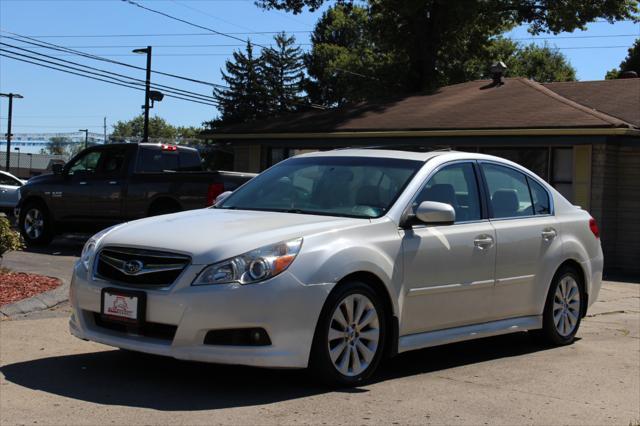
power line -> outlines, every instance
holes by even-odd
[[[131,34],[96,34],[74,35],[70,34],[54,35],[29,35],[28,37],[37,39],[46,38],[114,38],[157,37],[179,37],[202,36],[207,36],[211,37],[217,34],[207,33],[153,33]],[[312,33],[312,30],[299,30],[291,31],[282,30],[278,31],[263,31],[241,32],[228,32],[227,35],[273,35],[285,32],[288,34]],[[244,42],[247,40],[240,40]]]
[[[6,53],[0,53],[1,56],[15,60],[32,64],[62,72],[72,74],[94,80],[105,82],[111,84],[129,88],[135,90],[144,91],[143,88],[133,85],[133,83],[124,83],[111,80],[95,77],[89,75],[71,71],[67,69],[54,67],[52,66],[18,57],[12,56]],[[218,105],[216,104],[200,101],[193,99],[170,94],[164,95],[171,98],[179,99],[196,103],[217,107]],[[20,55],[12,52],[11,55]],[[58,65],[59,67],[63,67],[62,65]]]
[[[567,36],[548,36],[542,37],[534,36],[530,37],[514,38],[505,37],[505,38],[516,41],[533,40],[544,40],[567,39],[582,39],[605,38],[633,37],[640,37],[640,34],[616,34],[614,35],[589,35]]]
[[[146,80],[139,79],[126,75],[113,72],[98,68],[88,66],[80,63],[57,58],[53,56],[14,46],[6,43],[0,42],[0,44],[5,46],[48,58],[61,62],[97,71],[101,74],[97,74],[96,75],[112,78],[111,76],[113,75],[135,81],[140,82],[140,85],[144,84]],[[203,100],[210,101],[216,100],[213,97],[194,92],[188,91],[165,85],[153,83],[154,88],[160,88],[168,90],[170,92],[182,95],[193,95]],[[26,54],[30,59],[39,60],[59,66],[64,66],[53,62],[44,60],[39,58],[35,58]],[[83,69],[79,69],[74,67],[69,67],[72,69],[93,74],[95,74]],[[19,54],[14,52],[8,51],[12,53]],[[106,76],[102,74],[107,74]]]
[[[179,18],[161,11],[150,8],[142,5],[132,0],[121,0],[124,2],[142,9],[151,12],[188,25],[208,31],[218,35],[244,42],[245,40],[230,34],[225,33],[215,30],[211,28],[200,25],[181,18]],[[259,44],[255,43],[256,46],[265,47]]]
[[[226,47],[244,47],[246,44],[181,44],[161,45],[157,45],[153,44],[153,49],[160,48],[183,48]],[[78,45],[74,46],[64,46],[69,49],[76,48],[84,48],[82,49],[91,48],[137,48],[141,45]],[[299,43],[298,46],[311,46],[313,43]],[[274,44],[273,44],[267,46],[272,47],[277,46]],[[39,48],[45,48],[43,47],[36,47]]]
[[[51,49],[74,54],[80,56],[96,60],[119,65],[134,69],[146,71],[146,68],[141,67],[126,63],[79,51],[44,41],[36,40],[30,37],[3,30],[0,30],[2,32],[16,36],[21,38],[18,38],[4,35],[2,37],[11,39],[25,43],[38,46],[51,48]],[[192,78],[164,72],[152,70],[153,73],[187,81],[194,83],[201,84],[213,87],[217,87],[226,88],[226,86]]]

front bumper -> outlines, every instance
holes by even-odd
[[[173,357],[178,359],[230,364],[284,368],[303,368],[307,367],[316,324],[326,297],[332,288],[332,284],[304,285],[289,271],[263,283],[243,286],[235,285],[190,286],[192,281],[205,266],[192,265],[187,268],[176,282],[167,290],[147,290],[146,321],[176,327],[173,339],[161,339],[139,335],[134,333],[116,331],[100,326],[95,319],[101,308],[101,290],[105,287],[119,287],[108,282],[93,278],[80,264],[76,264],[70,290],[70,299],[73,311],[70,321],[70,331],[76,337],[130,350]],[[271,340],[271,346],[246,346],[204,345],[204,337],[209,330],[247,328],[253,327],[265,329]]]

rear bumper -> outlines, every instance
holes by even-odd
[[[588,295],[588,307],[594,304],[597,299],[602,285],[602,281],[604,262],[604,257],[601,249],[598,255],[588,261],[582,263],[582,268],[586,275],[586,288]]]

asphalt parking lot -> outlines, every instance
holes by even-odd
[[[575,344],[560,348],[545,348],[536,344],[524,333],[444,346],[403,354],[386,365],[374,383],[360,388],[336,391],[317,386],[304,371],[273,370],[201,364],[129,353],[71,337],[67,330],[68,304],[0,322],[0,424],[287,424],[296,423],[329,424],[605,424],[640,425],[640,284],[606,282],[598,301],[584,321]],[[49,252],[12,254],[22,258],[25,266],[33,256],[59,266],[78,255],[77,244],[71,243],[67,248],[55,246]]]

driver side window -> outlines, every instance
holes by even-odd
[[[418,195],[414,202],[414,207],[425,201],[431,201],[443,203],[451,205],[454,209],[456,214],[456,222],[461,222],[479,220],[482,218],[480,199],[478,189],[477,181],[472,163],[457,163],[444,167],[433,175]]]
[[[72,176],[78,172],[82,172],[86,175],[91,175],[95,174],[101,155],[101,151],[94,151],[86,154],[79,158],[69,167],[68,171],[68,175]]]

